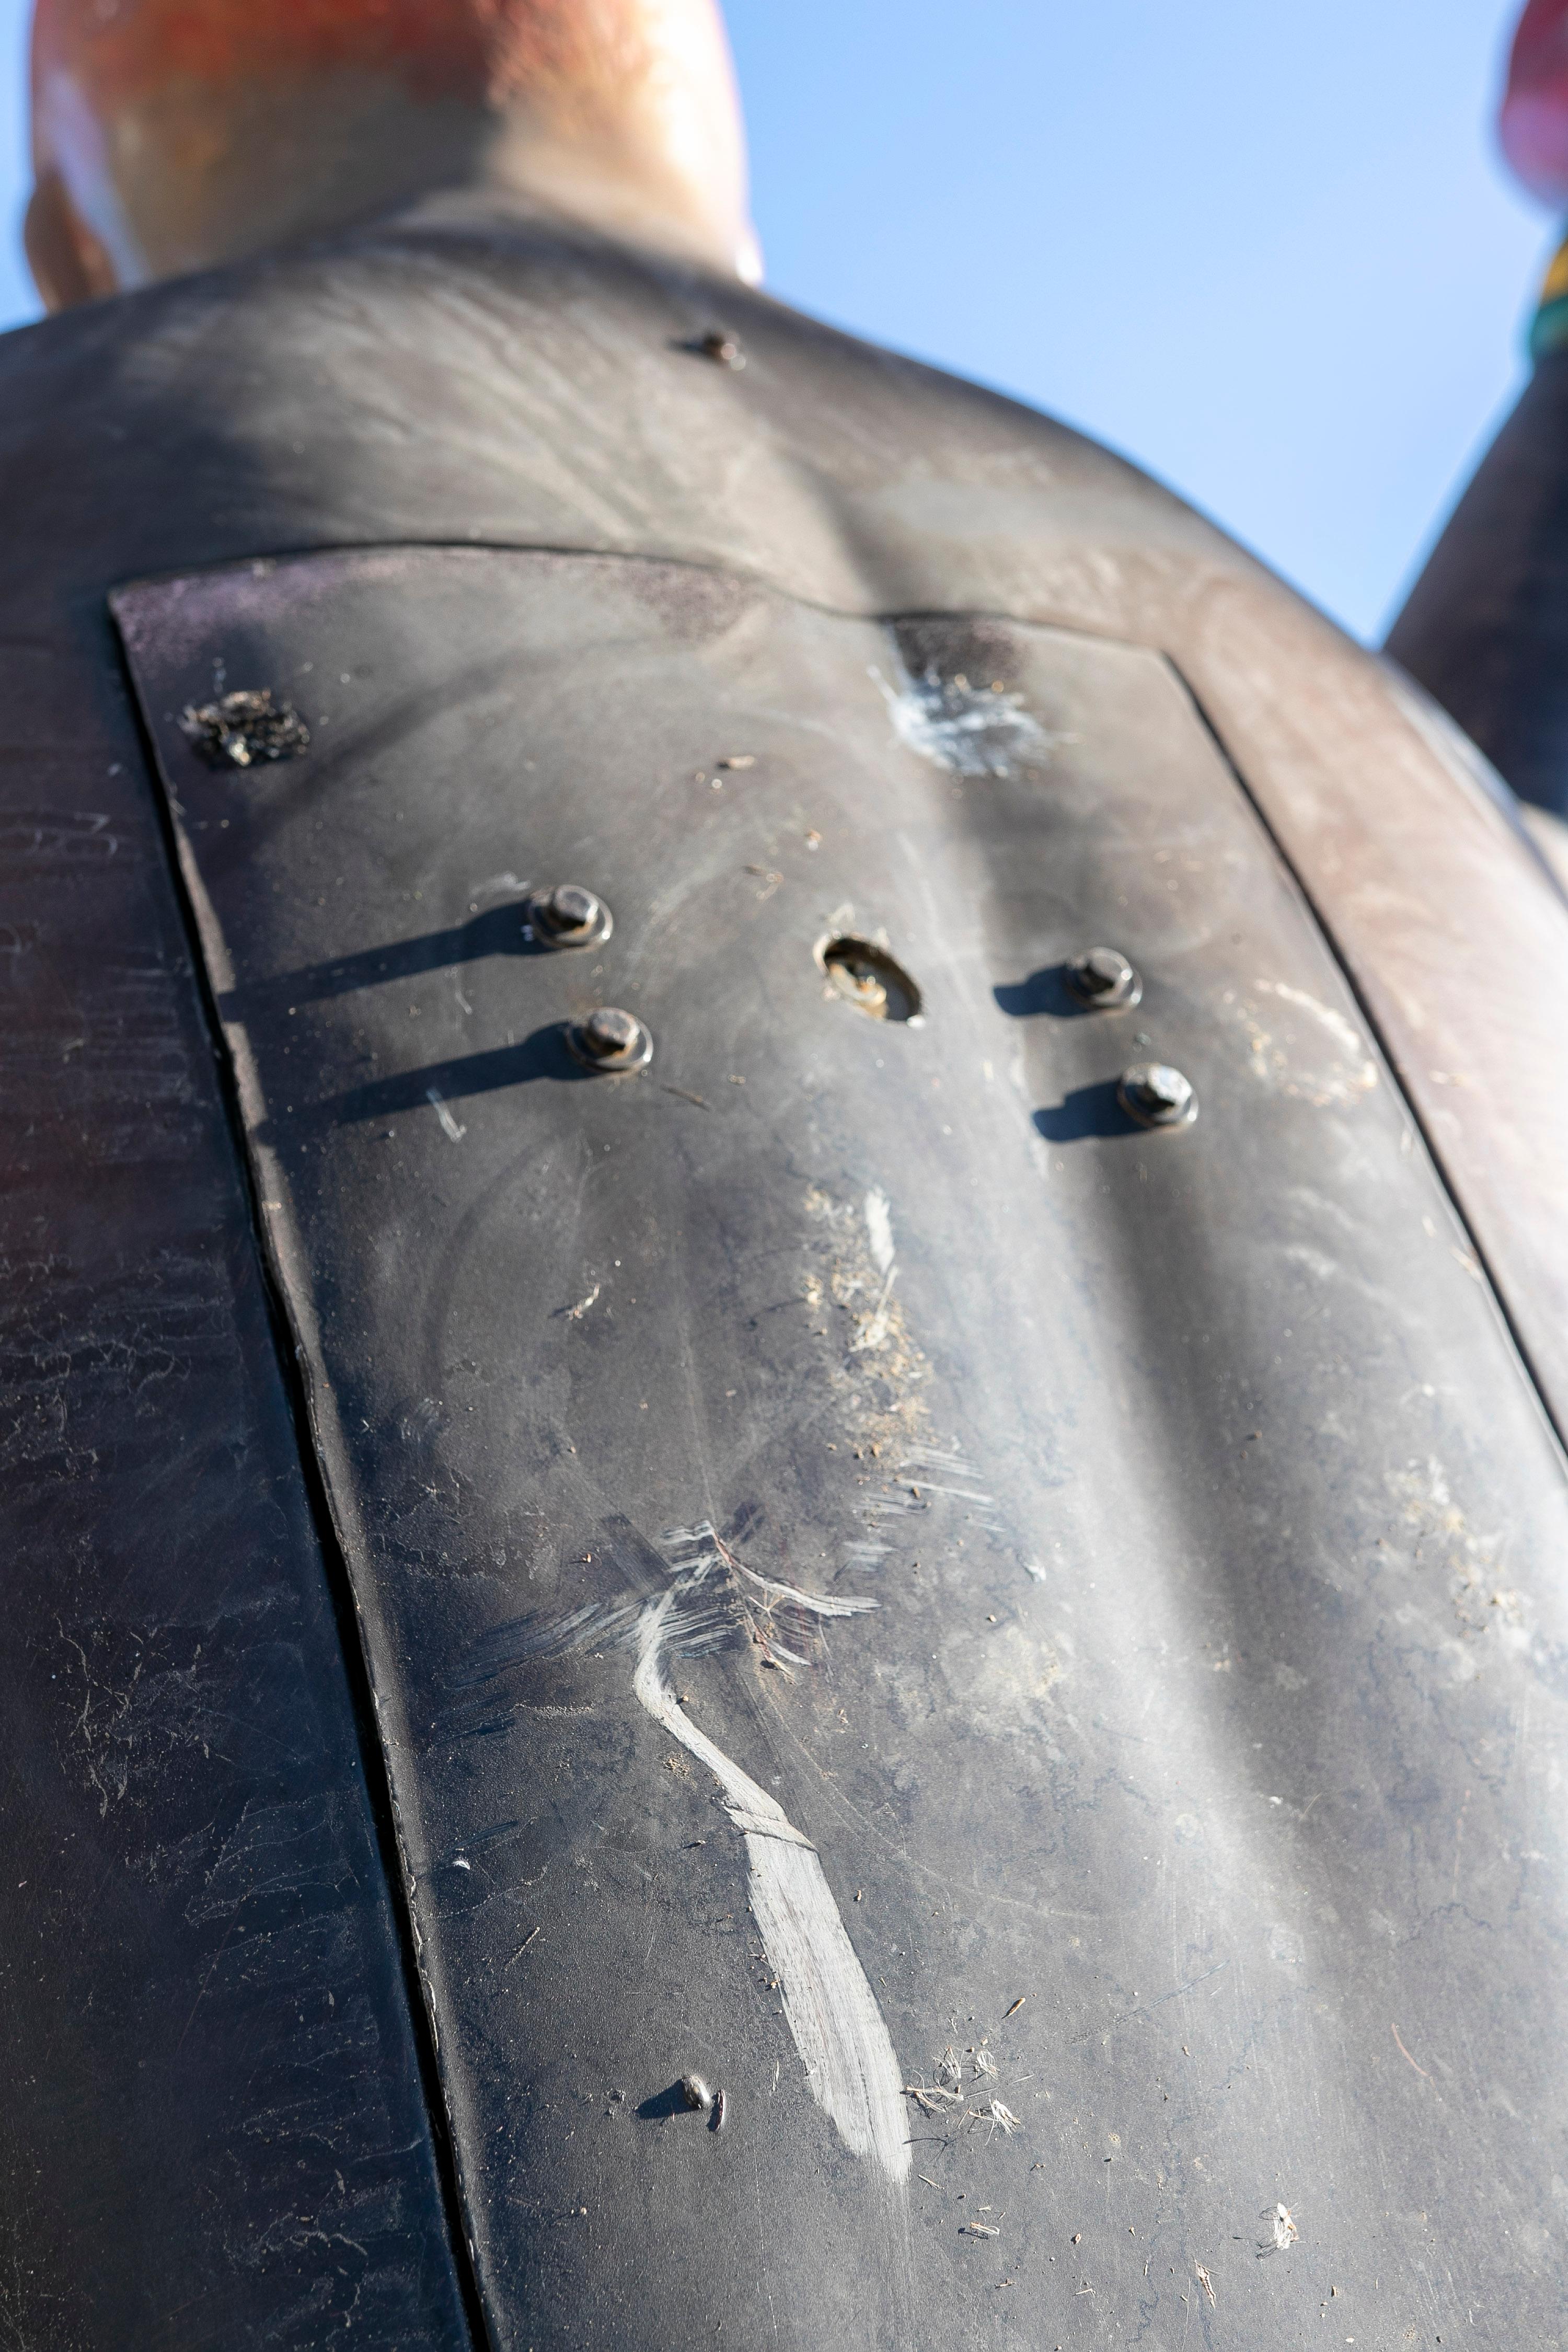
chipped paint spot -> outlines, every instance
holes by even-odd
[[[752,1568],[705,1521],[664,1533],[672,1582],[658,1598],[598,1600],[556,1617],[528,1619],[495,1630],[463,1681],[471,1685],[521,1661],[586,1652],[633,1652],[633,1696],[664,1731],[718,1780],[725,1812],[746,1841],[752,1908],[814,2096],[854,2154],[876,2162],[893,2181],[903,2181],[911,2167],[901,2110],[901,2076],[885,2021],[839,1913],[816,1849],[778,1802],[695,1723],[668,1684],[666,1657],[696,1658],[745,1647],[764,1667],[808,1667],[822,1621],[851,1619],[879,1609],[874,1597],[816,1593]]]
[[[887,1195],[879,1189],[872,1189],[865,1195],[864,1211],[871,1257],[879,1271],[885,1276],[892,1271],[895,1255],[889,1203]]]
[[[1072,739],[1047,734],[1026,708],[1023,695],[989,687],[975,688],[962,674],[947,680],[930,666],[916,678],[900,665],[891,684],[874,665],[868,671],[883,696],[898,740],[922,758],[960,776],[1008,778],[1021,766],[1045,762],[1056,744]]]
[[[911,2165],[900,2113],[901,2076],[885,2021],[846,1929],[816,1849],[786,1816],[782,1806],[693,1723],[674,1696],[664,1671],[664,1654],[677,1597],[674,1590],[642,1607],[633,1689],[641,1706],[716,1777],[731,1820],[746,1838],[752,1908],[770,1965],[780,1980],[784,2013],[815,2097],[854,2154],[876,2161],[895,2182],[906,2179]],[[835,1614],[847,1614],[874,1603],[834,1602],[759,1578],[770,1590]]]

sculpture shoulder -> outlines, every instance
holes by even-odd
[[[119,531],[159,541],[158,517],[179,516],[186,562],[193,531],[215,560],[269,545],[429,538],[572,545],[725,562],[847,610],[937,603],[1038,609],[1083,562],[1087,537],[1099,569],[1131,559],[1268,576],[1182,502],[1113,454],[1025,404],[852,337],[733,283],[507,218],[416,215],[333,241],[94,305],[0,341],[0,469],[24,499],[46,497],[82,539],[107,500]],[[708,336],[734,340],[738,367],[703,349]],[[122,496],[133,450],[133,509]]]

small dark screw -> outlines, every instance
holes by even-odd
[[[1134,1065],[1123,1073],[1118,1086],[1118,1098],[1124,1110],[1140,1124],[1152,1129],[1189,1126],[1197,1116],[1197,1099],[1191,1083],[1178,1069],[1157,1062]]]
[[[705,2080],[699,2074],[689,2074],[681,2077],[679,2088],[689,2108],[694,2111],[707,2113],[714,2105],[714,2095]]]
[[[594,892],[570,882],[534,895],[527,908],[536,939],[543,945],[563,949],[603,944],[610,936],[614,922],[609,908]]]
[[[739,340],[719,329],[710,329],[700,339],[700,347],[703,353],[717,363],[737,372],[744,368],[746,358]]]
[[[606,1071],[641,1070],[652,1059],[653,1045],[649,1032],[630,1013],[618,1008],[600,1007],[566,1033],[569,1046],[576,1057],[592,1067]]]
[[[1117,950],[1103,947],[1091,950],[1068,961],[1065,976],[1068,990],[1082,1006],[1098,1011],[1130,1009],[1140,1002],[1142,992],[1142,979],[1128,959]]]

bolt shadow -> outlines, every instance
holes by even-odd
[[[1068,1143],[1089,1139],[1110,1139],[1140,1134],[1143,1131],[1119,1103],[1116,1081],[1107,1081],[1071,1090],[1059,1104],[1037,1109],[1033,1116],[1037,1132],[1050,1143]]]
[[[697,2116],[698,2112],[690,2107],[679,2079],[666,2089],[645,2099],[635,2110],[640,2119],[663,2123],[679,2115]]]
[[[433,1096],[444,1103],[543,1079],[564,1083],[591,1081],[603,1076],[576,1062],[566,1044],[566,1024],[558,1023],[538,1030],[514,1045],[447,1060],[365,1084],[323,1100],[275,1115],[259,1131],[259,1140],[278,1147],[334,1129],[431,1108]]]
[[[1019,982],[998,984],[992,992],[1000,1010],[1010,1018],[1026,1018],[1045,1014],[1066,1017],[1081,1017],[1088,1010],[1072,993],[1066,982],[1067,965],[1064,961],[1035,971]]]
[[[226,1017],[254,1018],[278,1009],[352,993],[357,990],[499,954],[526,957],[551,955],[558,951],[526,935],[527,900],[519,898],[487,910],[461,925],[304,968],[293,972],[246,984],[224,994],[218,1002]]]

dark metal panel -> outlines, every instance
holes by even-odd
[[[1083,436],[1000,396],[847,338],[750,289],[581,236],[492,194],[451,194],[310,247],[163,286],[0,339],[0,453],[11,529],[0,562],[16,633],[59,627],[62,603],[98,606],[111,582],[267,551],[410,541],[598,549],[721,566],[848,612],[987,610],[1159,648],[1189,679],[1342,954],[1498,1282],[1561,1428],[1568,1428],[1568,1098],[1557,1079],[1562,1003],[1568,995],[1568,916],[1510,828],[1413,719],[1378,664],[1177,499]],[[716,320],[744,341],[746,369],[717,368],[693,347]],[[1500,945],[1530,987],[1499,980]]]
[[[0,2121],[0,2339],[33,2352],[320,2345],[353,2326],[379,2344],[451,2349],[467,2343],[399,1953],[334,1619],[280,1379],[245,1192],[158,814],[132,728],[105,726],[99,672],[39,627],[7,640],[0,857],[5,1124],[0,1165],[5,1636],[1,1643],[0,1983],[6,2059]]]
[[[244,1101],[259,1198],[310,1380],[312,1425],[360,1608],[484,2295],[504,2345],[966,2344],[1180,2342],[1284,2351],[1322,2326],[1373,2342],[1554,2340],[1564,2315],[1552,2236],[1563,2134],[1563,1490],[1561,1460],[1474,1256],[1331,957],[1175,675],[1152,652],[1003,622],[845,620],[722,575],[639,562],[397,550],[255,566],[126,590],[115,603],[164,777]],[[210,699],[218,682],[296,702],[313,736],[303,757],[244,772],[203,765],[179,714]],[[614,934],[579,956],[523,933],[529,887],[574,880],[604,897]],[[825,966],[833,939],[864,940],[920,991],[921,1023],[871,1019]],[[655,1059],[636,1077],[588,1076],[562,1033],[607,1000],[647,1024]],[[1158,1057],[1195,1084],[1195,1126],[1144,1132],[1117,1105],[1118,1073]],[[1125,950],[1144,981],[1136,1009],[1084,1013],[1062,986],[1065,960],[1100,943]],[[693,2068],[726,2093],[722,2128],[675,2089]]]

